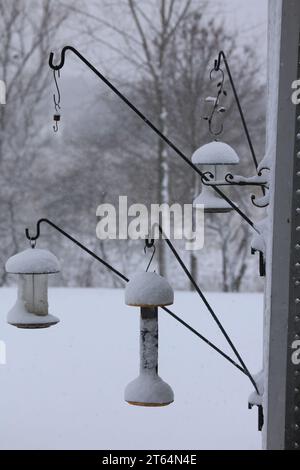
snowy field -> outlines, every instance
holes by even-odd
[[[0,292],[1,315],[0,320],[0,339],[6,342],[8,364],[0,366],[0,449],[261,449],[261,434],[257,430],[257,410],[248,411],[247,402],[252,386],[246,377],[191,333],[161,310],[159,315],[160,331],[159,369],[161,377],[172,386],[175,394],[175,403],[165,408],[144,408],[129,406],[123,400],[123,392],[126,384],[138,375],[139,326],[138,309],[124,305],[123,290],[93,289],[50,289],[50,312],[60,317],[61,323],[47,330],[19,330],[6,324],[6,313],[15,301],[16,289],[2,288]],[[261,369],[262,343],[262,294],[207,294],[207,296],[238,347],[251,371],[255,373]],[[209,315],[194,293],[176,292],[174,305],[171,309],[220,346],[229,351]]]

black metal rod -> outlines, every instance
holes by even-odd
[[[236,103],[238,108],[242,123],[246,136],[251,153],[256,172],[258,168],[258,163],[257,159],[252,142],[248,128],[242,108],[240,102],[236,89],[231,72],[226,56],[223,50],[219,52],[218,58],[215,62],[214,70],[218,71],[220,67],[221,59],[223,59],[229,79],[233,92]]]
[[[160,307],[166,312],[184,326],[192,332],[213,349],[226,359],[238,369],[242,372],[247,376],[248,376],[247,372],[238,364],[230,357],[221,350],[196,330],[183,320],[172,312],[171,310],[166,307]]]
[[[181,150],[168,138],[128,99],[101,73],[81,54],[72,46],[65,46],[61,52],[61,62],[57,65],[53,64],[54,53],[51,51],[49,58],[49,65],[52,70],[60,70],[64,66],[65,60],[65,54],[67,50],[69,50],[79,57],[81,61],[87,65],[113,92],[137,114],[160,138],[166,142],[168,146],[174,150],[200,177],[203,177],[203,173],[193,164],[191,160],[187,158]],[[257,231],[252,220],[236,206],[231,199],[224,194],[218,187],[213,187],[213,190],[217,192],[248,224]]]
[[[257,393],[259,394],[259,391],[255,381],[242,358],[222,324],[215,313],[211,306],[193,277],[183,261],[172,243],[165,235],[160,225],[159,230],[163,238],[169,247],[173,254],[185,273],[208,310],[229,345],[241,364],[246,374],[250,380],[254,387]]]
[[[226,56],[223,50],[219,52],[218,58],[215,62],[215,70],[218,71],[220,67],[221,59],[223,59],[229,79],[234,96],[238,109],[241,119],[244,130],[250,150],[252,157],[253,162],[257,173],[258,173],[258,163],[256,155],[248,127],[246,121],[241,105],[237,92],[231,72]],[[265,195],[265,187],[261,187],[263,195]]]
[[[37,228],[36,235],[30,236],[28,227],[25,229],[25,233],[28,240],[33,241],[37,240],[40,236],[40,227],[41,223],[46,223],[52,227],[74,243],[91,256],[101,263],[107,268],[128,283],[129,279],[116,269],[89,249],[73,237],[48,219],[43,218],[37,221]]]
[[[129,279],[122,273],[116,269],[107,262],[90,250],[84,245],[65,231],[48,219],[42,218],[37,221],[36,228],[36,234],[33,236],[30,235],[28,227],[25,229],[25,233],[28,240],[32,241],[36,241],[40,236],[40,225],[44,223],[48,224],[62,235],[71,241],[103,265],[109,270],[126,282],[129,282]],[[169,309],[165,307],[160,307],[167,313],[199,338],[217,352],[229,362],[246,375],[247,375],[247,372],[229,356],[216,346],[187,323],[179,317]]]

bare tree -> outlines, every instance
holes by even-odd
[[[42,147],[47,143],[47,134],[39,118],[47,82],[51,76],[47,67],[47,59],[50,47],[53,39],[68,16],[68,11],[59,7],[49,0],[37,1],[31,0],[27,2],[20,0],[0,0],[0,77],[6,84],[6,104],[0,107],[0,209],[2,244],[0,257],[3,265],[5,257],[19,249],[20,231],[23,236],[22,222],[30,217],[30,213],[35,203],[34,190],[34,166]],[[5,283],[6,277],[5,272],[1,270],[1,283]]]
[[[152,3],[123,0],[116,5],[109,2],[105,11],[103,4],[95,4],[89,11],[71,7],[85,22],[81,21],[93,50],[103,44],[123,60],[114,71],[107,58],[107,52],[103,54],[107,73],[124,91],[127,96],[155,122],[158,128],[176,142],[183,151],[190,156],[201,145],[212,139],[202,118],[204,114],[203,103],[205,97],[214,93],[216,84],[209,81],[209,72],[220,48],[226,51],[248,121],[256,144],[263,149],[263,88],[257,78],[258,64],[253,47],[238,49],[235,35],[228,35],[223,23],[212,18],[208,2],[199,0],[190,3],[180,2],[159,2],[160,8]],[[109,201],[115,201],[116,194],[128,194],[131,202],[180,202],[190,203],[200,190],[199,177],[175,156],[161,140],[157,140],[145,125],[113,96],[97,95],[97,90],[103,90],[100,86],[94,89],[93,106],[99,105],[98,115],[89,114],[88,124],[74,127],[74,119],[70,120],[74,129],[73,137],[67,139],[71,146],[72,161],[80,159],[78,170],[70,174],[66,173],[63,188],[68,187],[67,178],[76,179],[76,193],[85,195],[80,205],[85,208],[79,215],[87,223],[89,216],[85,215],[88,210],[84,201],[89,200],[94,208],[102,201],[98,190],[104,191]],[[249,245],[249,231],[243,228],[237,229],[240,223],[239,218],[228,215],[222,215],[219,223],[213,223],[209,233],[227,266],[222,270],[226,279],[222,284],[240,287],[242,278],[248,264],[247,250]],[[227,83],[227,112],[222,139],[234,146],[241,156],[241,172],[251,172],[249,165],[249,153],[241,126],[231,124],[241,122],[230,90]],[[242,237],[240,254],[242,268],[235,271],[228,281],[228,262],[232,259],[231,255],[240,242],[238,237]],[[57,214],[72,213],[64,210],[64,202],[67,198],[63,195],[55,202],[52,208]],[[198,253],[190,253],[190,263],[194,278],[198,278]],[[221,220],[237,235],[234,241],[228,232],[228,241],[221,243],[223,235]],[[119,260],[124,256],[132,260],[121,243],[113,247],[120,252]],[[88,198],[86,194],[94,189],[99,198]],[[164,267],[166,254],[163,250],[159,261]],[[97,164],[101,177],[94,182]],[[98,54],[94,53],[93,62],[97,63]],[[75,192],[71,206],[78,200]],[[85,158],[80,158],[79,149],[85,154]],[[168,37],[168,28],[173,28]],[[109,106],[103,109],[104,101]],[[119,20],[122,16],[122,28]],[[247,211],[249,207],[243,202]]]

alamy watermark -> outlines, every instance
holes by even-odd
[[[6,345],[4,341],[2,340],[0,340],[0,365],[5,365],[6,363]]]
[[[295,365],[299,365],[300,363],[300,340],[294,340],[292,344],[292,349],[295,351],[293,351],[291,359],[293,364]]]
[[[292,94],[291,97],[292,102],[295,106],[296,105],[300,104],[300,79],[293,81],[293,82],[291,86],[292,89],[295,90]]]
[[[6,85],[4,81],[2,80],[0,80],[0,105],[5,105],[6,103]]]
[[[189,204],[181,205],[177,203],[171,205],[167,204],[151,204],[150,210],[143,204],[133,204],[128,206],[127,196],[119,196],[118,206],[117,210],[114,205],[107,203],[99,205],[95,214],[100,218],[96,228],[96,234],[99,239],[115,239],[124,240],[128,239],[135,240],[148,238],[148,236],[154,239],[160,239],[159,223],[165,237],[185,241],[185,249],[190,251],[203,249],[204,243],[204,206],[198,204],[196,208]]]

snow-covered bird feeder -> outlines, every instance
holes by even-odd
[[[125,302],[127,305],[140,307],[140,373],[138,377],[127,385],[125,392],[125,401],[132,405],[140,406],[155,407],[170,405],[174,400],[174,395],[172,389],[167,383],[162,380],[158,374],[158,307],[170,305],[174,302],[174,293],[172,288],[165,278],[153,272],[143,272],[138,274],[129,281],[125,290]]]
[[[204,205],[204,212],[209,213],[224,213],[228,212],[232,210],[232,208],[228,202],[223,198],[218,195],[214,190],[214,189],[208,186],[203,185],[202,189],[200,193],[193,201],[193,207],[196,208],[200,205]]]
[[[217,185],[223,182],[225,174],[224,170],[224,166],[231,165],[235,165],[239,163],[239,157],[233,148],[227,144],[222,142],[215,141],[202,146],[196,150],[192,156],[192,164],[200,166],[203,173],[207,175],[208,184]],[[204,211],[210,213],[214,212],[219,213],[232,211],[232,207],[220,196],[211,188],[202,183],[202,191],[193,202],[194,208],[199,204],[204,204]]]
[[[7,319],[8,323],[19,328],[35,329],[40,328],[46,328],[58,323],[59,319],[48,313],[48,274],[56,273],[60,271],[60,267],[59,262],[53,253],[43,249],[30,248],[15,255],[8,259],[5,266],[7,273],[19,274],[18,285],[18,297],[16,303],[9,312]]]

